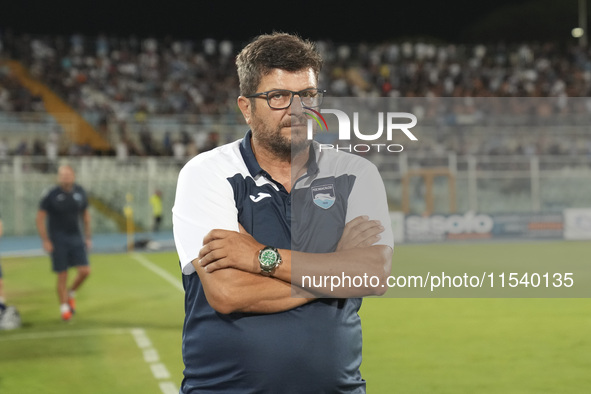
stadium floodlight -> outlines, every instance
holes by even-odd
[[[584,29],[580,28],[581,27],[577,27],[572,29],[571,33],[574,38],[578,38],[582,37],[584,33]]]

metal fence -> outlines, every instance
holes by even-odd
[[[417,115],[418,123],[412,130],[419,141],[409,141],[401,132],[386,140],[382,137],[379,143],[405,143],[403,152],[364,155],[379,167],[386,186],[391,211],[423,215],[474,212],[493,214],[558,213],[568,208],[591,208],[591,102],[590,98],[522,98],[474,99],[470,98],[438,99],[370,99],[340,98],[324,103],[330,108],[350,109],[369,119],[360,128],[367,134],[376,131],[376,112],[405,111]],[[109,156],[78,156],[80,152],[69,150],[68,132],[47,113],[20,114],[0,112],[0,212],[7,235],[35,234],[34,216],[43,190],[55,183],[55,172],[58,162],[67,161],[76,169],[78,182],[85,187],[93,198],[92,212],[94,232],[121,232],[117,219],[122,214],[127,194],[133,196],[134,219],[139,228],[149,229],[152,218],[149,197],[156,188],[163,191],[164,214],[163,229],[171,229],[170,211],[173,205],[178,171],[195,151],[187,150],[184,155],[148,156],[141,148],[137,155]],[[142,133],[147,131],[153,140],[160,142],[170,133],[173,139],[185,138],[199,149],[212,132],[220,144],[240,138],[248,128],[232,115],[231,119],[221,116],[176,116],[150,115],[145,121],[108,119],[104,131],[115,144],[123,135],[140,142]],[[46,154],[14,148],[21,141],[33,146],[35,141],[58,143],[59,148],[47,149]],[[328,128],[334,132],[336,117],[327,113]],[[98,118],[93,126],[101,128]]]
[[[415,214],[480,212],[478,213],[558,213],[567,208],[591,208],[591,156],[460,156],[453,154],[423,157],[401,153],[382,160],[378,165],[385,183],[391,210]],[[178,172],[184,163],[170,158],[130,158],[123,163],[112,157],[68,157],[52,163],[42,157],[14,156],[0,163],[0,211],[7,236],[35,234],[35,216],[40,198],[44,190],[55,183],[55,170],[59,161],[68,162],[76,169],[78,181],[94,199],[91,211],[95,233],[122,232],[117,220],[123,213],[127,194],[133,196],[132,204],[136,227],[150,230],[152,218],[149,196],[157,189],[162,190],[164,210],[163,229],[171,229],[171,209],[173,205]],[[405,191],[408,196],[408,206],[403,203]],[[415,175],[409,176],[406,185],[404,179],[413,170]],[[433,174],[430,186],[426,174]]]
[[[437,213],[446,214],[457,212],[512,213],[556,213],[568,208],[584,208],[591,207],[591,155],[560,156],[485,156],[479,155],[459,156],[452,153],[440,156],[429,156],[427,163],[421,159],[427,159],[418,155],[407,155],[402,153],[381,172],[388,191],[391,210],[401,210],[411,214]],[[439,169],[438,175],[434,176],[431,188],[427,187],[429,171],[416,171]],[[404,174],[409,173],[413,168],[416,175],[410,178],[406,187],[403,182]],[[409,203],[405,210],[403,202],[404,187],[408,188]],[[428,206],[431,199],[432,207]]]
[[[151,230],[152,214],[149,198],[156,189],[161,189],[164,207],[163,229],[171,229],[170,209],[173,203],[178,172],[183,163],[171,159],[141,158],[131,158],[124,163],[110,157],[87,157],[77,158],[73,157],[62,159],[56,162],[48,162],[45,158],[16,156],[0,164],[0,210],[6,235],[27,235],[35,233],[35,217],[42,194],[49,187],[56,183],[56,173],[57,165],[62,162],[70,164],[76,169],[76,181],[85,188],[92,200],[91,209],[93,229],[95,233],[122,232],[121,221],[128,194],[132,197],[131,205],[134,211],[134,222],[138,230]]]

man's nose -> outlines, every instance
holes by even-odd
[[[291,106],[290,107],[290,114],[298,115],[303,113],[304,106],[303,106],[301,98],[299,95],[294,95]]]

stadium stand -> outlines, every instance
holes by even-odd
[[[220,132],[218,125],[233,127],[243,122],[234,102],[238,94],[233,58],[240,43],[209,39],[201,41],[183,41],[111,37],[85,37],[75,34],[71,36],[35,37],[27,35],[5,38],[3,58],[17,60],[26,68],[31,77],[42,81],[75,112],[69,118],[78,130],[87,122],[93,129],[78,134],[96,134],[107,141],[110,153],[126,148],[129,155],[173,155],[172,142],[179,139],[192,154],[203,150],[203,137],[188,138],[184,133],[195,135],[197,131]],[[591,59],[588,52],[578,46],[562,47],[552,43],[527,43],[519,45],[465,45],[412,42],[374,44],[340,44],[324,41],[317,43],[327,63],[320,80],[332,96],[367,97],[587,97],[591,88]],[[5,61],[0,73],[0,107],[17,112],[49,112],[48,101],[42,101],[38,90],[28,90],[19,83],[19,67]],[[509,154],[527,150],[551,154],[566,154],[565,147],[547,146],[532,146],[531,142],[512,139],[502,141],[502,146],[485,140],[465,146],[460,142],[441,147],[437,140],[430,150],[445,149],[460,152],[470,149],[485,154]],[[86,153],[89,145],[100,151],[108,148],[101,142],[87,142],[75,141],[80,153]],[[591,152],[590,143],[582,141],[577,144],[579,150]],[[19,141],[9,141],[9,150],[15,151]],[[78,113],[82,120],[72,120]],[[188,146],[192,139],[197,146]]]
[[[245,127],[235,101],[239,93],[234,63],[235,50],[243,44],[209,39],[198,41],[127,37],[84,37],[76,34],[69,36],[0,36],[0,185],[9,185],[17,169],[26,172],[27,183],[3,198],[3,207],[37,203],[41,186],[52,183],[52,173],[59,158],[68,158],[86,169],[81,174],[92,174],[92,183],[86,185],[92,193],[99,231],[119,231],[126,193],[131,193],[139,210],[137,228],[148,228],[150,214],[147,199],[156,182],[165,193],[164,201],[172,202],[177,171],[188,159],[201,152],[243,136]],[[371,159],[380,167],[395,207],[400,207],[401,174],[410,168],[449,168],[455,176],[458,211],[471,210],[477,197],[478,208],[492,212],[546,210],[556,210],[585,203],[574,185],[585,179],[591,166],[591,137],[588,132],[591,85],[591,52],[578,46],[561,46],[552,42],[505,45],[465,45],[427,42],[341,43],[318,41],[325,63],[320,82],[331,97],[398,98],[419,103],[408,111],[421,113],[421,144],[405,146],[405,153],[392,161],[375,154]],[[31,233],[30,228],[17,227],[32,220],[22,209],[4,214],[19,234]],[[446,211],[448,182],[444,179],[435,179],[436,211]],[[454,104],[453,111],[429,105],[429,98],[443,98]],[[410,184],[417,196],[424,195],[424,184],[415,178]],[[411,212],[423,212],[424,200],[413,199]],[[562,125],[558,135],[551,127],[556,124]],[[532,187],[538,195],[532,204]],[[480,98],[488,99],[483,109]],[[511,113],[509,118],[494,115]],[[155,165],[149,158],[159,157]],[[542,172],[535,178],[533,170]],[[546,98],[537,104],[535,98]]]

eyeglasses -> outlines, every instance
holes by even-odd
[[[313,88],[298,91],[294,91],[281,89],[277,89],[245,96],[247,98],[255,98],[259,97],[266,98],[269,107],[273,109],[285,109],[291,106],[295,94],[299,96],[301,100],[302,106],[311,108],[320,106],[322,102],[323,96],[327,91]]]

